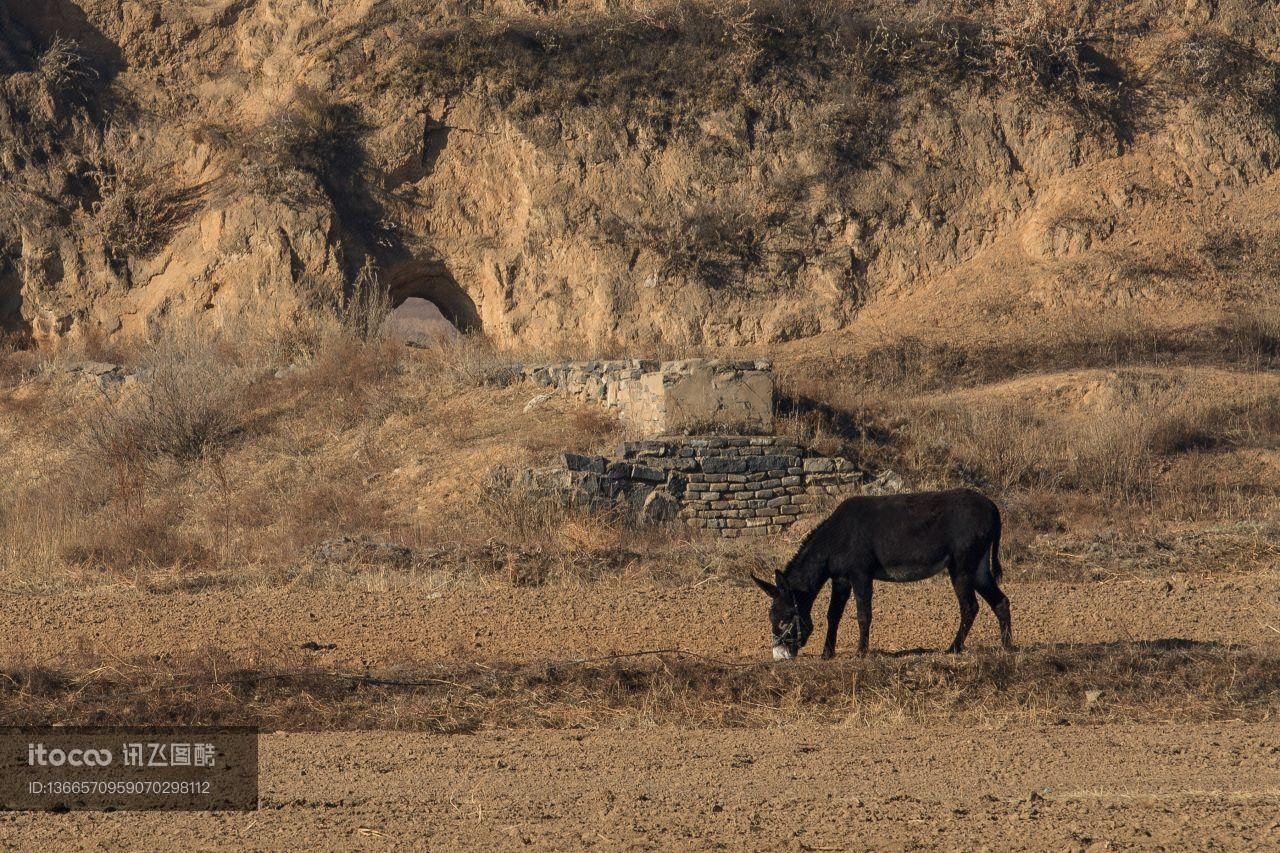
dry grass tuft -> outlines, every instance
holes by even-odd
[[[130,258],[145,258],[154,253],[188,220],[201,201],[199,191],[181,187],[176,180],[174,164],[163,157],[146,140],[132,137],[114,128],[107,128],[87,155],[94,166],[89,176],[96,186],[96,199],[92,206],[93,221],[115,262],[124,263]]]
[[[347,673],[283,666],[268,660],[234,660],[219,652],[178,658],[117,661],[89,667],[10,664],[0,682],[0,722],[11,725],[44,722],[115,724],[250,724],[272,729],[394,728],[456,733],[483,730],[676,723],[688,726],[763,726],[804,719],[826,722],[891,720],[948,721],[1013,717],[1030,722],[1072,723],[1228,719],[1268,720],[1280,713],[1280,662],[1273,653],[1181,640],[1039,647],[1012,654],[982,650],[957,657],[928,653],[878,654],[867,659],[801,660],[789,665],[715,661],[678,652],[535,664],[445,664],[408,666],[386,673]]]

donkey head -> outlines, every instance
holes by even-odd
[[[775,572],[775,583],[771,584],[752,575],[753,580],[772,600],[769,612],[769,619],[772,636],[773,656],[775,660],[793,659],[807,641],[813,628],[808,607],[803,607],[795,591],[786,587],[782,573]]]

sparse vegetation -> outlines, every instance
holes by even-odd
[[[1190,100],[1201,112],[1212,113],[1226,109],[1261,115],[1274,122],[1280,102],[1280,63],[1262,54],[1255,47],[1219,31],[1202,28],[1171,42],[1164,51],[1157,65],[1158,79],[1170,95]]]
[[[184,220],[188,205],[177,191],[164,189],[161,176],[155,175],[139,175],[117,165],[96,175],[100,197],[93,207],[94,217],[114,260],[124,263],[129,257],[146,258],[159,248]]]
[[[963,656],[874,656],[866,661],[799,662],[784,668],[761,663],[722,662],[675,652],[644,656],[492,666],[453,664],[385,673],[282,669],[265,662],[235,660],[213,652],[185,658],[73,669],[38,665],[12,667],[0,678],[0,720],[9,725],[40,723],[51,713],[68,722],[125,723],[144,718],[154,723],[251,724],[274,729],[390,728],[462,734],[488,730],[675,723],[700,727],[756,727],[806,721],[830,723],[925,722],[1004,719],[1028,723],[1168,722],[1172,720],[1271,720],[1280,709],[1280,662],[1269,652],[1174,640],[1049,647],[1015,655],[986,651]],[[1086,701],[1087,691],[1106,685],[1098,702]]]

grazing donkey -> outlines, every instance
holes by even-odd
[[[858,496],[843,501],[831,515],[810,533],[783,572],[776,572],[773,584],[752,578],[771,598],[770,618],[774,660],[793,659],[812,633],[811,609],[821,587],[830,578],[832,585],[823,658],[834,657],[838,625],[851,592],[855,596],[859,633],[858,655],[866,655],[870,630],[873,580],[901,582],[919,581],[948,570],[959,604],[961,621],[949,652],[961,652],[978,609],[975,592],[985,599],[998,618],[1003,646],[1013,648],[1009,601],[997,585],[1002,573],[998,553],[1001,530],[1000,511],[990,499],[972,489],[885,496]]]

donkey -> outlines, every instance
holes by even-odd
[[[775,661],[794,658],[814,629],[810,611],[821,587],[829,578],[832,585],[823,658],[834,658],[838,626],[851,592],[855,597],[859,632],[858,655],[867,653],[872,614],[872,580],[900,582],[920,581],[948,570],[959,604],[960,622],[949,652],[960,653],[978,610],[975,592],[983,597],[997,616],[1004,648],[1013,649],[1009,601],[997,584],[1002,574],[998,551],[1001,531],[1000,511],[991,500],[970,488],[946,491],[884,496],[860,496],[847,499],[807,537],[784,571],[776,572],[774,584],[752,576],[753,581],[773,599],[769,613]]]

